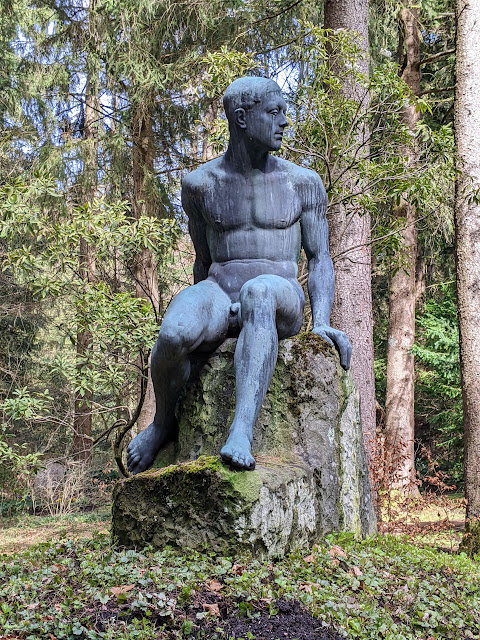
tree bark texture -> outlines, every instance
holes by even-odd
[[[153,182],[154,173],[153,98],[140,102],[134,109],[132,124],[132,137],[133,149],[132,153],[133,185],[133,211],[136,220],[142,215],[156,216],[156,201]],[[134,273],[136,284],[136,296],[148,299],[158,317],[160,304],[156,258],[150,249],[144,248],[135,257]],[[155,399],[152,381],[149,373],[144,402],[137,423],[138,432],[142,431],[152,422],[155,411]],[[138,388],[140,394],[141,383],[139,379]]]
[[[85,182],[84,193],[85,202],[91,204],[96,196],[97,180],[98,120],[98,78],[96,65],[92,64],[87,76],[85,104],[84,149],[84,166],[83,177]],[[75,397],[73,426],[74,432],[72,450],[75,459],[83,461],[90,461],[92,449],[92,405],[93,395],[90,391],[81,396],[78,392]],[[92,283],[95,278],[95,263],[94,248],[81,238],[79,250],[79,274],[84,283]],[[78,331],[76,345],[78,374],[85,365],[92,345],[92,336],[88,329],[83,328]],[[94,35],[94,25],[90,17],[89,24],[89,35]],[[91,0],[89,10],[93,12],[95,0]]]
[[[202,161],[205,162],[209,161],[215,157],[215,152],[208,140],[209,135],[212,131],[212,126],[218,115],[219,101],[216,99],[210,103],[206,114],[204,120],[205,127],[203,132],[202,147]]]
[[[396,268],[390,280],[386,394],[385,434],[389,459],[386,461],[391,487],[401,489],[409,493],[419,493],[415,480],[414,451],[414,399],[415,383],[414,357],[411,352],[415,338],[416,276],[417,239],[416,226],[416,211],[413,205],[402,199],[399,206],[395,208],[394,215],[405,222],[401,233],[402,243],[401,254],[397,257],[401,262]],[[420,90],[420,34],[419,14],[417,8],[403,7],[400,12],[400,17],[405,49],[402,77],[416,95]],[[403,110],[402,117],[404,123],[414,134],[420,115],[414,105],[410,105]],[[408,163],[413,167],[417,161],[417,154],[414,144],[400,151],[408,158]]]
[[[460,345],[460,356],[463,402],[465,465],[465,495],[467,502],[467,520],[480,519],[480,205],[477,200],[480,187],[480,105],[479,98],[480,76],[480,3],[476,0],[457,0],[457,38],[456,61],[455,127],[458,168],[456,191],[455,218],[458,310]]]
[[[376,427],[375,400],[375,388],[373,364],[373,325],[371,281],[370,220],[369,214],[360,215],[341,205],[330,207],[327,215],[330,229],[330,250],[334,264],[335,276],[335,294],[331,317],[332,326],[345,331],[352,344],[352,373],[359,390],[361,401],[361,417],[367,455],[369,463],[374,458]],[[364,58],[358,61],[358,67],[361,72],[368,76],[368,0],[325,0],[324,27],[330,29],[349,29],[358,34],[358,43],[364,52]],[[343,88],[346,96],[363,102],[366,108],[365,89],[353,83]],[[366,132],[359,137],[359,145],[365,142]],[[344,179],[349,183],[354,177],[347,174]],[[368,145],[364,145],[365,153],[368,153]]]

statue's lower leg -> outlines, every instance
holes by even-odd
[[[175,417],[175,406],[181,391],[189,377],[190,367],[190,361],[188,355],[184,355],[175,360],[167,361],[156,358],[152,355],[152,378],[154,386],[156,401],[156,412],[153,422],[143,431],[138,434],[130,443],[127,450],[127,467],[134,474],[140,473],[150,467],[159,451],[169,442],[176,439],[178,429]]]
[[[275,310],[267,303],[262,310],[258,305],[255,310],[255,324],[253,320],[253,312],[251,315],[242,308],[242,315],[243,327],[239,337],[235,353],[236,395],[236,410],[227,441],[221,452],[221,458],[238,469],[251,470],[255,468],[255,460],[250,452],[253,438],[253,428],[258,416],[275,368],[278,351],[278,336],[275,321]]]

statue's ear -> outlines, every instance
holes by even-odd
[[[235,122],[240,128],[245,129],[246,127],[246,114],[245,109],[241,108],[237,108],[234,113],[235,115]]]

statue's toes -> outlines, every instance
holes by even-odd
[[[232,461],[232,452],[228,446],[227,448],[226,444],[221,450],[220,454],[222,458],[223,459],[229,462]]]
[[[141,459],[131,466],[130,470],[133,475],[140,473],[146,469],[146,465],[142,463]]]
[[[132,457],[131,455],[129,459],[127,456],[127,465],[128,469],[132,472],[134,472],[135,467],[137,466],[140,461],[140,456],[137,454],[132,454]]]

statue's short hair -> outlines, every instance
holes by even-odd
[[[237,79],[228,86],[223,97],[223,103],[227,119],[232,124],[234,114],[236,109],[241,108],[248,110],[261,100],[266,94],[271,93],[281,92],[280,88],[276,82],[267,78],[250,76]]]

